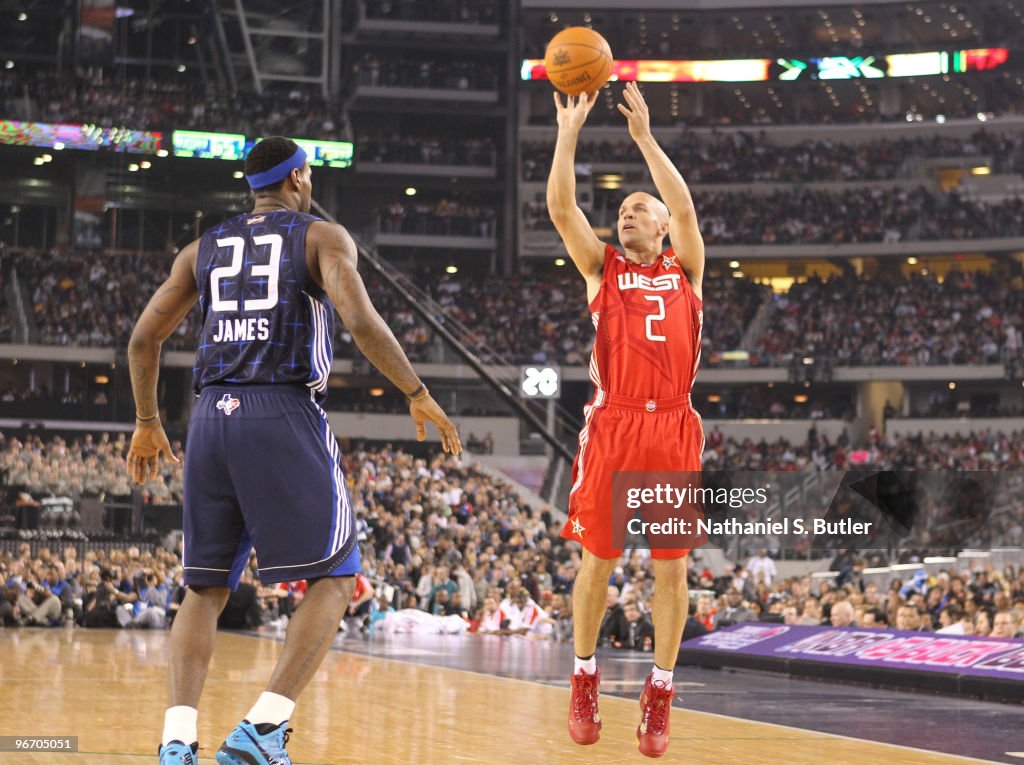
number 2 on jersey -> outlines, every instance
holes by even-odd
[[[645,300],[658,303],[658,310],[654,313],[648,314],[645,321],[646,327],[646,337],[650,340],[658,342],[666,342],[666,336],[654,333],[653,328],[653,322],[664,320],[666,316],[665,305],[663,297],[659,295],[644,295]]]
[[[249,299],[243,302],[242,310],[267,310],[273,308],[278,302],[278,287],[280,260],[283,239],[278,233],[253,237],[253,245],[270,245],[270,258],[267,264],[250,266],[250,274],[254,277],[267,277],[267,297]],[[233,277],[241,273],[244,259],[245,240],[241,237],[229,237],[217,240],[218,247],[232,249],[231,265],[216,268],[211,271],[211,282],[212,310],[219,312],[237,312],[239,308],[239,301],[221,299],[220,283],[222,279]]]

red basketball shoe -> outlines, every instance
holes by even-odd
[[[661,757],[667,750],[669,742],[669,719],[674,693],[673,689],[666,683],[653,680],[653,675],[649,675],[640,698],[641,720],[637,730],[638,749],[643,755],[654,758]]]
[[[568,722],[569,733],[574,742],[581,745],[595,744],[599,739],[602,725],[598,705],[600,670],[595,668],[595,673],[591,674],[581,671],[571,676],[571,695]]]

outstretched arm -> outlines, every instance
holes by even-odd
[[[160,453],[172,461],[177,462],[158,417],[157,384],[162,343],[168,338],[199,298],[194,273],[194,264],[198,249],[198,240],[183,248],[176,258],[169,277],[158,289],[145,308],[134,329],[128,347],[129,367],[136,408],[137,421],[127,460],[130,477],[140,485],[157,476]]]
[[[701,288],[705,259],[704,245],[690,191],[678,170],[656,141],[651,132],[648,108],[636,82],[629,82],[624,90],[624,96],[629,108],[621,104],[617,107],[627,117],[630,133],[644,157],[659,195],[669,210],[669,235],[672,246],[681,265],[698,296],[701,296]]]
[[[416,425],[418,441],[426,438],[425,422],[431,420],[439,429],[444,450],[457,455],[462,451],[460,439],[454,426],[423,385],[394,335],[372,304],[357,269],[357,250],[354,242],[343,226],[325,222],[314,222],[308,229],[306,246],[313,247],[313,273],[327,293],[357,345],[370,362],[410,399],[410,413]]]
[[[566,97],[566,105],[562,104],[561,96],[556,92],[554,96],[557,110],[558,134],[547,189],[547,205],[550,217],[562,239],[571,258],[590,286],[599,286],[605,246],[596,235],[576,200],[575,157],[577,143],[580,131],[597,97],[596,93],[589,96]]]

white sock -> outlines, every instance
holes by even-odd
[[[252,725],[265,724],[272,724],[277,726],[289,719],[295,707],[295,702],[281,695],[268,692],[263,692],[253,707],[245,717]]]
[[[596,659],[594,655],[591,655],[591,657],[587,659],[582,659],[577,656],[575,658],[573,674],[577,674],[582,671],[588,674],[594,674],[597,669]]]
[[[673,687],[673,670],[665,670],[660,668],[655,664],[652,670],[652,680],[664,683],[669,690]]]
[[[166,746],[172,741],[180,741],[187,745],[197,742],[197,724],[198,710],[192,707],[184,706],[175,706],[167,709],[165,713],[165,720],[162,741],[162,746]]]

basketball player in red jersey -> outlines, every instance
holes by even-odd
[[[613,543],[612,474],[616,471],[699,471],[704,440],[701,421],[689,399],[699,361],[701,343],[704,248],[691,196],[683,178],[651,134],[648,107],[635,83],[627,83],[619,109],[627,119],[630,133],[643,155],[662,200],[641,191],[628,195],[620,207],[617,228],[623,253],[599,240],[576,201],[574,158],[579,133],[597,96],[569,98],[564,105],[556,92],[558,135],[547,191],[548,213],[585,281],[596,337],[589,369],[596,393],[587,407],[574,466],[568,520],[561,534],[584,545],[583,560],[573,590],[575,662],[568,725],[570,736],[578,745],[597,742],[601,725],[598,707],[599,672],[594,658],[609,581],[623,551]],[[688,610],[686,549],[653,549],[655,663],[641,696],[641,719],[636,733],[640,752],[651,757],[663,756],[669,743],[669,713],[674,695],[672,675]],[[666,234],[672,247],[662,249]]]

